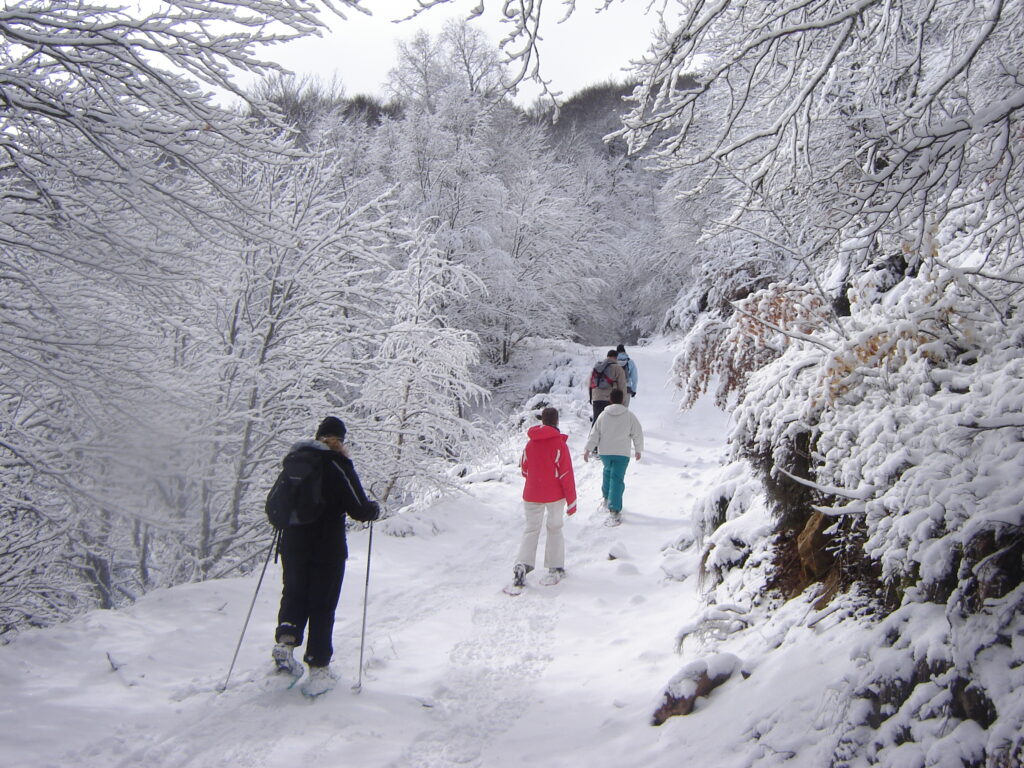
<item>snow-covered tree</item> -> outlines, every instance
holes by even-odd
[[[203,574],[237,543],[248,543],[250,528],[264,522],[250,513],[266,489],[265,476],[292,440],[309,432],[315,418],[336,404],[349,403],[359,390],[359,372],[376,348],[377,318],[393,298],[380,291],[381,276],[389,269],[388,234],[390,225],[384,203],[350,194],[342,180],[343,162],[329,148],[322,148],[281,168],[261,166],[242,170],[263,218],[249,227],[277,231],[274,239],[243,240],[221,251],[226,263],[193,321],[200,332],[188,340],[190,376],[201,376],[207,381],[206,412],[201,415],[197,473],[193,475],[196,497],[190,506],[199,535],[194,537],[197,568]]]
[[[982,672],[993,654],[1012,668],[1024,660],[1010,639],[1021,632],[1023,520],[1019,506],[1018,433],[1019,290],[1024,253],[1019,222],[1024,171],[1019,155],[1024,94],[1016,52],[1024,24],[1020,8],[1003,2],[951,3],[826,0],[818,3],[749,1],[729,4],[684,3],[679,24],[665,27],[638,70],[637,107],[626,123],[635,148],[644,143],[685,194],[718,194],[725,208],[707,224],[709,233],[732,231],[746,291],[718,290],[727,308],[697,307],[678,373],[693,391],[706,385],[708,372],[723,374],[739,399],[729,473],[747,476],[775,516],[773,545],[779,572],[801,573],[780,588],[788,594],[819,581],[826,597],[848,588],[886,617],[885,649],[864,649],[838,728],[834,765],[932,764],[943,743],[980,765],[1012,764],[1022,755],[1020,702]],[[750,508],[751,482],[735,482],[703,507],[707,539],[705,557],[719,575],[742,562],[760,543],[736,539],[737,521]],[[925,646],[914,645],[911,634],[928,623],[935,634]]]
[[[547,24],[565,21],[576,12],[577,0],[563,0],[558,4],[549,4],[546,10],[556,9],[557,16],[553,18],[546,12],[544,2],[489,2],[481,0],[469,12],[467,17],[469,21],[490,13],[494,7],[499,7],[498,18],[508,26],[498,45],[502,53],[501,64],[504,71],[501,80],[503,90],[512,91],[526,79],[540,84],[545,95],[553,99],[561,96],[561,92],[553,92],[549,89],[550,81],[544,80],[539,46],[542,28]],[[412,13],[413,17],[441,6],[452,4],[454,0],[416,0],[416,6]],[[616,0],[593,0],[593,9],[597,11],[605,10]]]
[[[501,99],[495,53],[467,33],[466,26],[452,24],[436,42],[422,34],[404,49],[392,78],[393,95],[407,103],[405,118],[387,126],[389,175],[399,181],[403,207],[433,227],[438,246],[451,263],[470,270],[479,280],[479,288],[452,300],[451,323],[479,333],[486,358],[492,366],[506,364],[514,347],[529,335],[574,336],[587,321],[610,314],[595,299],[604,275],[616,268],[618,252],[603,207],[604,200],[598,179],[588,178],[580,165],[556,159],[545,133]],[[499,371],[489,372],[488,379],[501,378]]]
[[[317,3],[244,0],[212,3],[168,2],[151,7],[145,16],[96,2],[21,2],[11,0],[0,13],[0,98],[4,104],[0,226],[0,441],[4,470],[0,508],[5,519],[5,551],[21,564],[4,574],[3,621],[50,621],[87,595],[107,605],[145,581],[149,537],[143,526],[111,524],[139,513],[136,491],[150,473],[140,470],[139,456],[163,455],[178,431],[155,416],[154,404],[187,403],[188,385],[165,377],[170,361],[164,340],[174,334],[177,309],[189,298],[193,280],[212,264],[201,246],[244,234],[237,225],[249,201],[238,177],[225,172],[221,161],[230,153],[251,163],[283,161],[273,124],[258,125],[213,103],[209,89],[234,92],[233,71],[270,72],[256,57],[259,45],[309,34],[321,26]],[[35,541],[46,557],[20,558]],[[335,8],[356,6],[343,0]]]
[[[472,370],[479,358],[478,342],[474,333],[451,326],[444,312],[452,305],[451,297],[473,288],[474,277],[463,268],[451,264],[437,249],[425,227],[406,240],[410,250],[402,265],[387,277],[382,286],[393,298],[390,314],[383,319],[383,338],[372,359],[365,362],[353,409],[362,416],[367,436],[364,441],[370,463],[370,488],[383,502],[395,498],[408,502],[444,483],[449,463],[480,439],[479,429],[466,416],[467,406],[486,397],[486,390],[472,383]]]
[[[1003,257],[983,270],[991,277],[1011,275],[1017,266],[1006,256],[1021,246],[1014,201],[1021,177],[1012,150],[1021,98],[1019,75],[1005,57],[1020,23],[1018,15],[1001,3],[942,4],[869,2],[775,3],[749,2],[726,8],[690,7],[677,28],[665,29],[638,70],[637,109],[627,120],[628,135],[636,145],[651,143],[655,157],[668,169],[691,169],[690,187],[701,190],[717,180],[732,187],[734,224],[761,233],[774,234],[799,258],[834,257],[841,246],[845,271],[836,280],[903,249],[909,272],[930,255],[935,230],[951,217],[992,219],[958,244],[958,253],[938,256],[943,261],[977,248]]]

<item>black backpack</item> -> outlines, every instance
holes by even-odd
[[[278,530],[309,524],[316,521],[323,514],[326,504],[324,493],[324,458],[317,449],[301,449],[290,453],[283,459],[283,468],[267,496],[265,509],[269,522]]]

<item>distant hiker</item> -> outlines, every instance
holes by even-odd
[[[619,364],[623,369],[626,375],[627,385],[627,396],[622,403],[628,407],[630,398],[636,395],[637,389],[638,374],[636,364],[627,353],[623,344],[617,345],[617,359]]]
[[[332,638],[335,613],[343,581],[347,555],[346,514],[359,521],[373,521],[379,516],[379,506],[366,497],[344,441],[346,430],[344,423],[336,417],[326,417],[318,427],[315,440],[299,441],[291,447],[288,458],[299,457],[312,463],[320,471],[313,476],[323,483],[313,490],[321,511],[312,522],[284,527],[279,545],[283,569],[283,589],[272,655],[278,670],[298,676],[302,674],[302,666],[293,656],[293,649],[302,644],[304,631],[308,622],[308,637],[303,659],[309,666],[309,678],[301,689],[308,695],[318,695],[330,689],[334,680],[329,668],[333,652]]]
[[[589,385],[589,396],[593,411],[592,423],[594,423],[603,410],[609,405],[611,392],[615,390],[625,391],[627,386],[626,375],[622,368],[618,363],[617,350],[609,350],[604,360],[598,362],[592,370]]]
[[[546,517],[546,537],[544,563],[549,572],[540,580],[543,585],[554,585],[564,576],[564,514],[574,515],[577,502],[573,467],[566,436],[558,430],[559,414],[556,408],[546,406],[540,414],[541,424],[528,429],[528,441],[521,456],[520,465],[525,482],[523,491],[525,527],[513,572],[513,588],[522,589],[525,577],[534,567],[541,526]]]
[[[602,508],[606,508],[610,514],[608,524],[617,524],[621,521],[622,497],[625,485],[624,478],[630,459],[631,447],[635,453],[635,459],[640,460],[643,449],[643,433],[641,425],[635,414],[623,405],[623,391],[614,389],[611,393],[611,404],[605,408],[593,425],[584,450],[584,461],[589,460],[589,455],[595,448],[604,466],[602,482]]]

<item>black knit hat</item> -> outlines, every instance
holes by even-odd
[[[319,426],[316,433],[316,440],[326,436],[334,436],[343,441],[346,433],[346,428],[343,422],[339,419],[330,415],[322,421]]]

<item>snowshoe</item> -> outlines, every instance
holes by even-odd
[[[329,667],[311,667],[309,669],[309,675],[305,681],[301,684],[300,689],[305,696],[309,698],[315,698],[329,692],[334,686],[337,681]]]
[[[565,570],[562,568],[551,568],[540,580],[540,584],[547,586],[553,586],[561,581],[565,574]]]
[[[513,582],[503,590],[507,593],[505,594],[516,595],[521,594],[525,586],[525,577],[528,571],[528,566],[522,563],[519,563],[514,566],[513,573]]]
[[[273,647],[272,656],[277,672],[287,674],[294,677],[302,677],[304,670],[302,663],[295,659],[293,655],[294,645],[283,643],[278,643]]]
[[[514,574],[513,583],[514,586],[523,587],[525,586],[525,577],[528,572],[528,566],[522,563],[514,565],[513,574]]]

